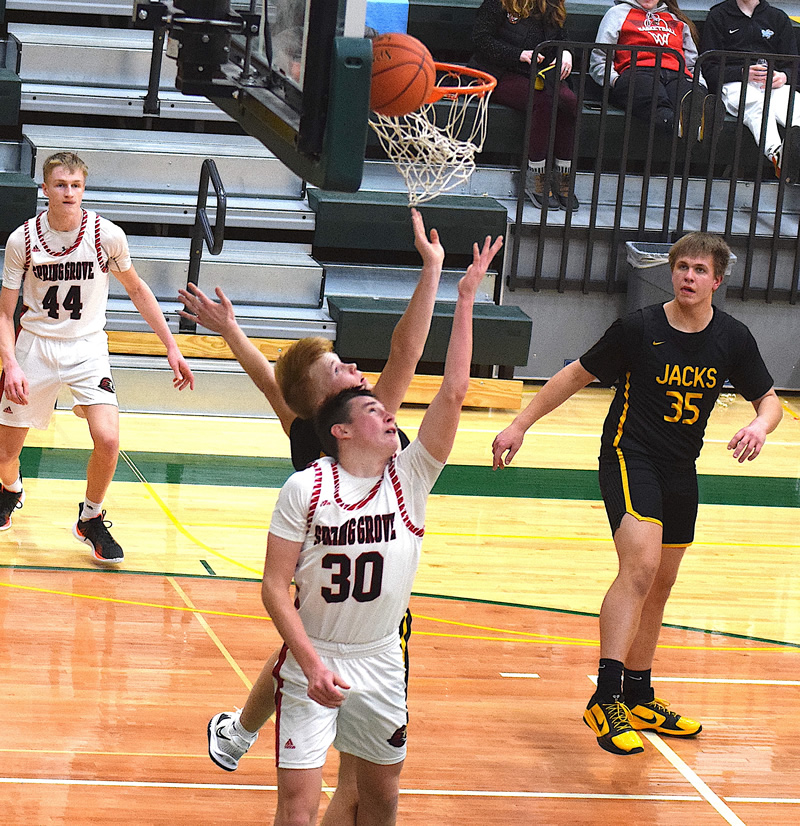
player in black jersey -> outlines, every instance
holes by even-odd
[[[331,350],[330,343],[320,338],[301,339],[282,354],[275,368],[247,337],[237,322],[232,304],[218,287],[216,291],[219,301],[212,300],[193,285],[191,291],[179,290],[180,297],[186,308],[181,315],[221,335],[255,384],[265,395],[290,439],[292,460],[295,470],[302,470],[323,453],[311,419],[327,398],[345,388],[369,386],[355,364],[342,362]],[[434,228],[427,236],[421,214],[413,209],[411,213],[416,247],[423,260],[419,281],[406,310],[393,331],[389,358],[372,391],[390,413],[396,413],[404,398],[427,340],[445,252]],[[232,772],[257,737],[257,733],[275,711],[274,693],[272,672],[279,652],[275,652],[265,665],[255,683],[241,712],[216,714],[209,724],[209,755],[222,768]],[[351,788],[351,794],[338,794],[335,805],[340,814],[328,808],[331,817],[354,818],[358,800],[354,774],[345,754],[340,764],[339,789]],[[480,258],[479,266],[486,272],[503,241],[499,237]],[[399,630],[405,641],[410,635],[410,613]],[[400,431],[401,448],[408,444],[408,438]]]
[[[603,428],[599,466],[600,485],[619,560],[619,573],[606,594],[600,613],[600,660],[597,688],[584,713],[584,721],[596,733],[600,747],[618,755],[644,751],[637,730],[650,729],[667,735],[690,736],[701,731],[701,725],[668,709],[665,702],[656,698],[650,683],[652,663],[660,631],[664,608],[687,546],[693,541],[698,499],[695,461],[701,449],[707,419],[726,380],[755,407],[756,417],[735,434],[727,446],[739,462],[755,459],[782,416],[781,406],[753,336],[745,325],[711,305],[728,265],[731,251],[721,238],[705,233],[690,233],[671,247],[669,258],[675,298],[665,304],[646,307],[615,322],[589,351],[553,376],[493,443],[494,469],[505,467],[519,450],[528,427],[595,379],[618,386]]]

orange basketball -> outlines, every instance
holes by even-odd
[[[433,59],[427,47],[414,37],[399,33],[387,33],[373,39],[373,58],[370,103],[370,108],[377,113],[388,116],[401,116],[417,110],[427,101],[436,81],[436,71]]]

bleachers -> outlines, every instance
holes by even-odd
[[[87,156],[91,170],[86,204],[127,228],[138,267],[155,287],[173,329],[177,329],[176,287],[184,283],[200,163],[206,156],[215,158],[228,193],[227,237],[221,258],[204,255],[200,278],[202,288],[221,282],[233,296],[247,333],[264,339],[289,340],[313,331],[335,340],[338,326],[328,311],[326,296],[408,299],[416,280],[416,260],[407,225],[404,250],[386,241],[392,233],[372,234],[372,250],[351,236],[330,245],[330,220],[319,221],[318,207],[328,196],[305,188],[260,143],[241,134],[240,128],[206,99],[183,97],[173,87],[175,63],[165,59],[160,80],[161,116],[147,115],[143,107],[151,50],[151,33],[131,29],[129,0],[87,2],[59,0],[6,0],[10,30],[22,43],[20,114],[25,133],[38,148],[38,164],[54,149],[68,146]],[[606,168],[596,182],[590,165],[597,148],[598,107],[589,95],[582,114],[576,192],[584,205],[596,197],[596,212],[585,207],[569,219],[573,250],[584,242],[605,255],[618,218],[624,227],[638,227],[642,197],[656,204],[667,197],[664,180],[654,180],[645,193],[640,179],[629,174],[617,217],[616,177],[626,116],[612,109],[606,124]],[[465,200],[442,207],[435,220],[444,222],[447,209],[462,209],[470,198],[493,204],[505,232],[508,212],[513,214],[523,123],[518,113],[492,103],[486,147],[472,180],[451,197]],[[471,28],[480,0],[410,0],[408,31],[427,43],[438,59],[462,62],[469,57]],[[327,199],[334,221],[376,226],[375,192],[396,203],[398,229],[404,220],[403,183],[388,163],[373,159],[366,164],[362,193],[346,202]],[[591,42],[608,0],[567,2],[569,33],[578,41]],[[541,219],[538,209],[525,202],[521,229],[509,231],[505,268],[513,235],[523,238],[518,268],[531,271]],[[112,295],[110,330],[138,335],[143,331],[125,295]],[[449,256],[439,298],[452,302],[461,263],[460,240],[447,245]],[[515,302],[498,273],[488,279],[482,302]],[[547,287],[572,277],[561,274],[557,250],[544,256]],[[557,238],[568,225],[564,212],[547,213],[547,232]],[[587,289],[606,289],[603,264],[594,261]],[[709,4],[686,0],[681,6],[701,23]],[[647,141],[635,125],[630,160],[642,153]],[[656,155],[666,157],[666,150],[657,143]],[[464,239],[478,225],[464,226]],[[383,226],[391,228],[392,219],[382,216]],[[597,240],[596,232],[612,233]],[[703,163],[702,147],[695,160]]]

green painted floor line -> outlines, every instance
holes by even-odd
[[[433,490],[434,494],[450,495],[598,501],[600,497],[596,471],[513,467],[494,472],[490,467],[454,464],[446,466]],[[220,455],[128,451],[124,454],[145,480],[151,483],[279,488],[293,471],[289,459]],[[781,477],[738,477],[719,475],[701,475],[699,479],[700,501],[704,504],[800,508],[800,479]],[[23,478],[84,480],[89,451],[76,449],[25,447],[20,458]],[[125,462],[120,460],[115,477],[117,481],[138,482],[141,478]]]
[[[0,570],[44,572],[91,573],[103,575],[161,577],[211,580],[216,582],[225,581],[259,583],[260,578],[205,574],[173,573],[150,571],[132,571],[102,568],[55,567],[45,566],[0,564]],[[412,591],[412,596],[416,597],[506,607],[591,618],[598,618],[599,614],[569,609],[451,595],[434,594]],[[800,643],[773,639],[724,631],[668,623],[664,623],[663,627],[737,639],[800,649]]]

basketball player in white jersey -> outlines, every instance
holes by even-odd
[[[406,668],[397,628],[406,610],[419,559],[427,498],[452,448],[468,384],[472,349],[472,311],[476,290],[501,241],[487,238],[481,250],[475,244],[472,264],[460,282],[442,384],[421,422],[417,439],[400,452],[396,419],[370,391],[360,388],[343,390],[323,405],[315,420],[326,456],[290,478],[282,489],[272,518],[262,588],[263,603],[286,643],[274,671],[277,703],[276,754],[278,769],[278,801],[275,826],[316,824],[323,766],[330,744],[355,761],[359,799],[356,823],[392,825],[396,820],[400,773],[406,752]]]
[[[19,457],[29,428],[47,429],[61,385],[71,388],[74,413],[87,420],[94,447],[88,463],[86,496],[73,529],[74,537],[91,547],[95,561],[102,564],[120,564],[124,551],[109,533],[102,504],[116,468],[119,449],[118,405],[111,374],[105,326],[110,272],[120,281],[137,309],[165,346],[176,389],[193,388],[195,378],[182,356],[150,288],[139,277],[132,265],[125,233],[113,223],[81,207],[88,168],[74,152],[58,152],[44,161],[42,190],[48,201],[48,210],[27,221],[11,234],[7,243],[0,300],[0,356],[3,368],[3,389],[0,408],[0,530],[11,528],[11,514],[24,503]],[[15,342],[14,316],[21,288],[24,306],[19,335]]]

